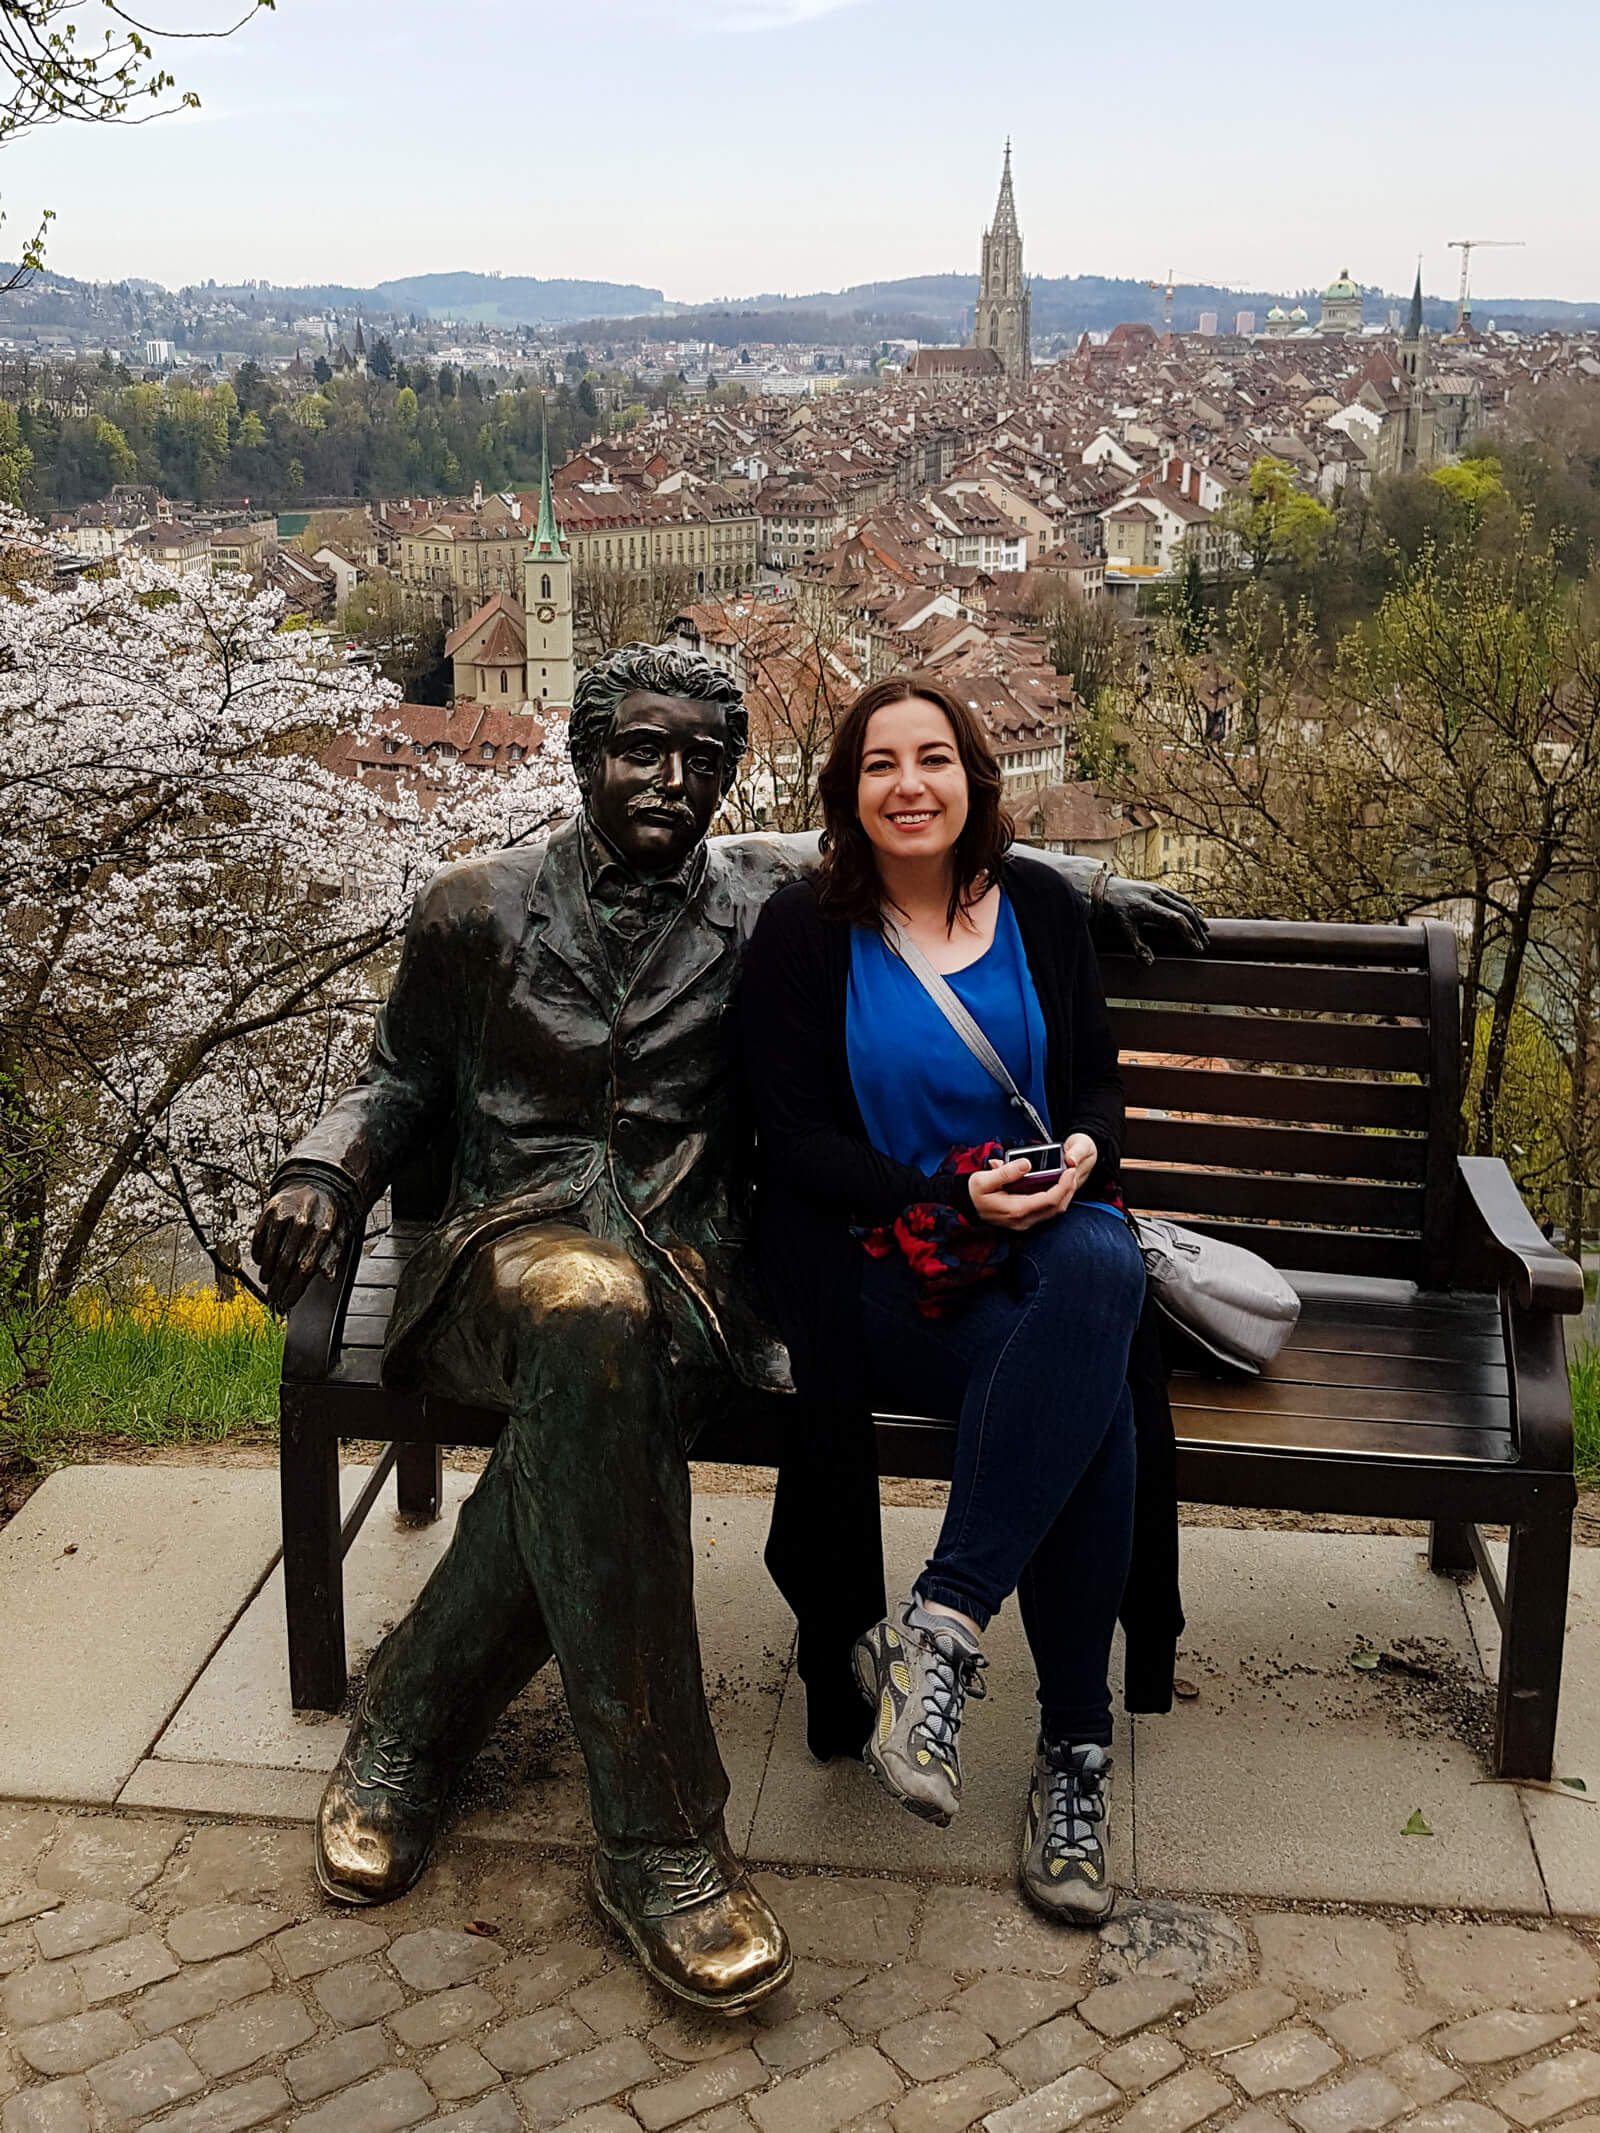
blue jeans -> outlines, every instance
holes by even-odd
[[[920,1314],[914,1280],[899,1255],[867,1263],[863,1277],[863,1317],[871,1396],[878,1410],[960,1416],[952,1491],[935,1552],[917,1583],[917,1597],[954,1607],[983,1627],[1015,1590],[1038,1674],[1043,1734],[1054,1743],[1111,1741],[1108,1660],[1132,1546],[1136,1446],[1126,1364],[1145,1289],[1143,1263],[1127,1223],[1107,1207],[1085,1201],[1022,1237],[1006,1270],[975,1288],[938,1320]]]

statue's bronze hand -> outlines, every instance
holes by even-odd
[[[343,1240],[343,1217],[334,1194],[312,1183],[288,1184],[269,1198],[256,1227],[251,1247],[273,1310],[287,1313],[304,1293],[315,1273],[332,1275]]]
[[[1153,961],[1155,951],[1202,954],[1208,946],[1207,924],[1196,906],[1177,893],[1148,882],[1112,874],[1104,885],[1103,905],[1107,934],[1114,936],[1097,945],[1131,951],[1144,962]]]

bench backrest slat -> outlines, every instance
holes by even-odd
[[[1426,1175],[1427,1143],[1421,1135],[1393,1133],[1347,1133],[1323,1127],[1309,1131],[1301,1126],[1226,1123],[1208,1119],[1165,1118],[1129,1113],[1125,1154],[1130,1161],[1178,1163],[1216,1169],[1277,1172],[1323,1178],[1354,1178],[1421,1185]]]
[[[1429,1008],[1426,971],[1342,966],[1277,966],[1265,962],[1208,956],[1191,959],[1168,958],[1146,967],[1124,957],[1102,959],[1108,993],[1127,1001],[1173,1005],[1188,1003],[1244,1007],[1267,1007],[1427,1020]]]

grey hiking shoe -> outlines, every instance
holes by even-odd
[[[1037,1749],[1026,1819],[1020,1881],[1025,1898],[1043,1913],[1068,1924],[1097,1925],[1110,1916],[1116,1898],[1105,1849],[1111,1751],[1096,1743],[1056,1749],[1041,1741]]]
[[[885,1619],[857,1641],[853,1655],[857,1678],[876,1716],[862,1759],[893,1796],[913,1812],[943,1827],[959,1809],[961,1781],[957,1740],[965,1700],[984,1697],[981,1672],[988,1664],[972,1635],[954,1619],[930,1614],[914,1603]]]

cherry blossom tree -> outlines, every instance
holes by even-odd
[[[0,515],[0,692],[0,1286],[0,1314],[23,1322],[113,1269],[134,1245],[174,1219],[189,1226],[224,1276],[235,1267],[272,1167],[360,1062],[387,962],[417,888],[444,858],[525,835],[577,806],[562,721],[548,719],[542,744],[508,771],[430,758],[424,780],[402,770],[366,784],[325,765],[334,735],[395,728],[396,692],[308,632],[280,630],[282,603],[236,575],[180,577],[136,561],[57,590],[38,530]],[[16,560],[30,551],[46,564],[40,584]]]

